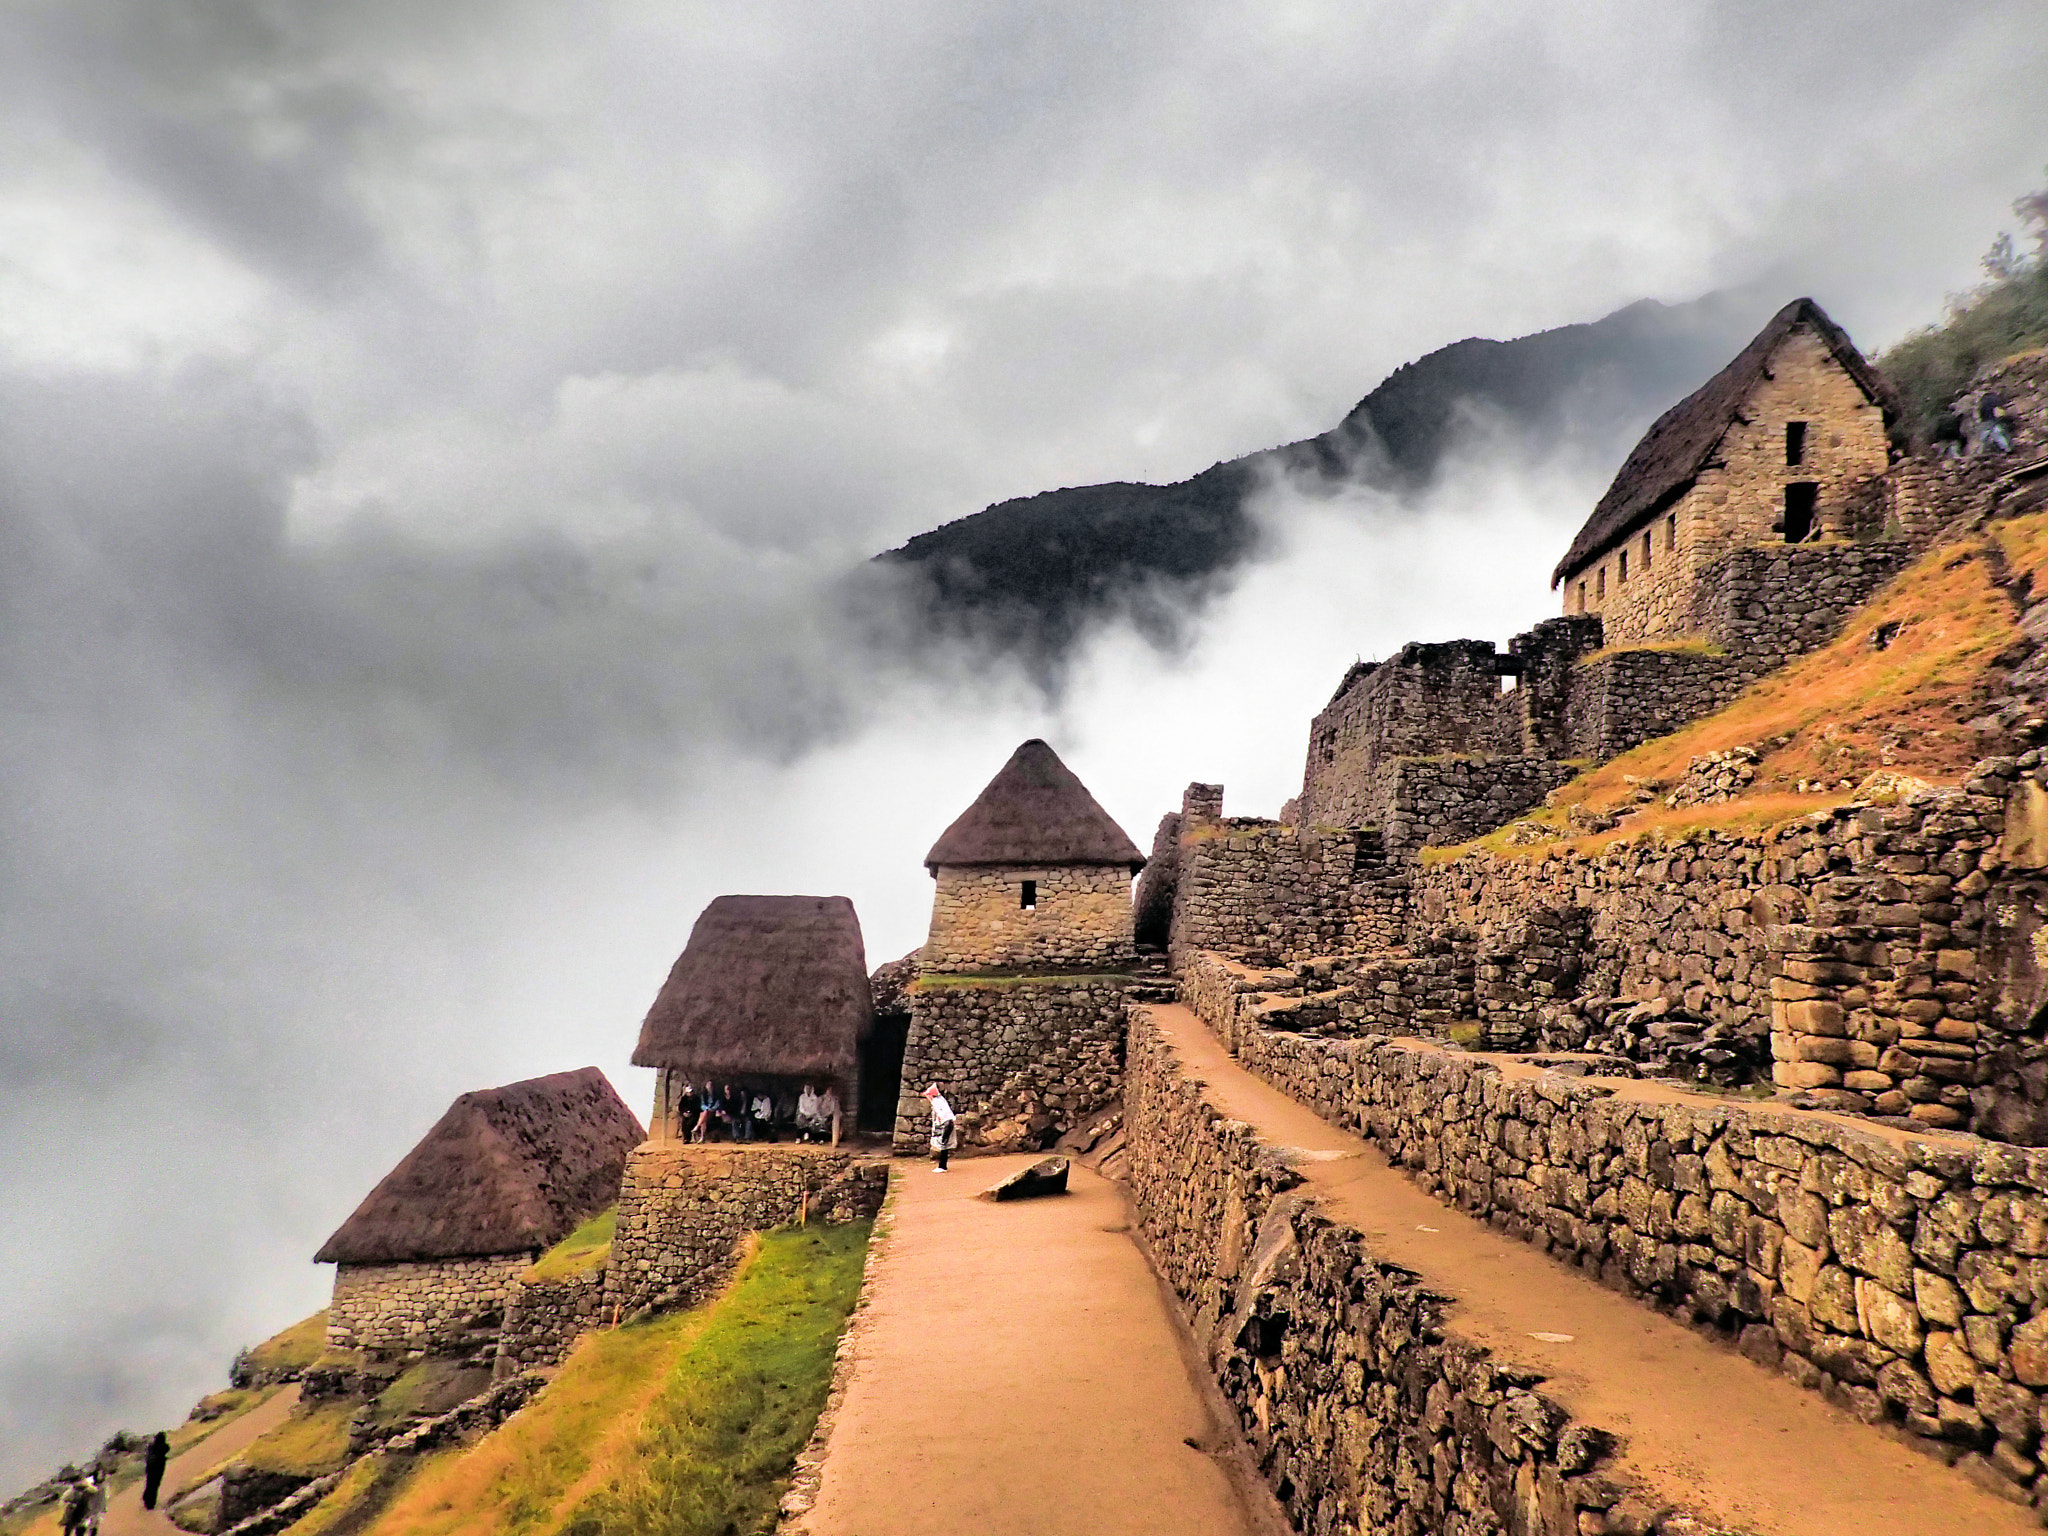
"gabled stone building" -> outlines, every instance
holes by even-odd
[[[323,1245],[314,1261],[338,1265],[327,1330],[330,1347],[387,1352],[433,1350],[495,1323],[509,1299],[512,1277],[550,1246],[616,1200],[629,1154],[642,1139],[642,1128],[599,1069],[590,1067],[463,1094]]]
[[[1656,420],[1632,451],[1552,576],[1567,615],[1599,614],[1607,645],[1695,634],[1718,561],[1744,547],[1876,533],[1868,524],[1882,502],[1875,485],[1890,463],[1900,412],[1890,387],[1811,298],[1787,304],[1723,370]]]

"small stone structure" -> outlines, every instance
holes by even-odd
[[[1637,445],[1553,574],[1568,614],[1600,614],[1609,644],[1687,635],[1714,563],[1736,549],[1768,538],[1792,545],[1827,536],[1870,536],[1870,489],[1890,464],[1901,410],[1889,387],[1842,332],[1809,298],[1783,308],[1725,369],[1658,419]]]
[[[327,1333],[331,1348],[384,1352],[467,1346],[471,1332],[500,1324],[512,1274],[615,1199],[628,1151],[642,1139],[641,1126],[595,1067],[463,1094],[323,1246],[315,1260],[338,1265]]]
[[[957,1112],[963,1145],[991,1150],[1042,1147],[1118,1092],[1125,994],[1137,961],[1131,878],[1147,861],[1045,741],[1026,741],[928,853],[926,863],[935,880],[933,919],[914,985],[894,1133],[896,1151],[913,1152],[924,1144],[931,1123],[923,1089],[938,1082]]]
[[[920,964],[926,972],[971,973],[1123,968],[1134,960],[1131,877],[1146,863],[1134,844],[1044,741],[1025,741],[965,812],[942,834],[925,859],[935,884],[932,924]]]

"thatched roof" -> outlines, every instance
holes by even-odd
[[[627,1156],[644,1137],[643,1129],[598,1068],[590,1067],[463,1094],[316,1253],[316,1263],[379,1264],[491,1255],[545,1249],[616,1199]]]
[[[1796,327],[1809,325],[1869,400],[1881,407],[1888,432],[1896,428],[1901,416],[1900,404],[1886,381],[1864,358],[1847,335],[1809,298],[1800,298],[1782,308],[1726,367],[1655,421],[1630,454],[1552,575],[1552,587],[1661,513],[1683,495],[1710,460],[1748,395],[1766,375],[1771,355]]]
[[[706,906],[645,1020],[632,1060],[635,1065],[670,1068],[715,1079],[776,1076],[851,1079],[859,1044],[871,1023],[872,1007],[862,934],[855,908],[846,897],[725,895]]]
[[[985,865],[1005,866],[1124,865],[1136,872],[1146,862],[1135,846],[1043,739],[1025,741],[970,806],[938,839],[925,859],[926,867]]]

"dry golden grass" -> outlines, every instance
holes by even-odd
[[[1510,847],[1506,829],[1457,849],[1431,850],[1433,861],[1482,847],[1508,856],[1540,857],[1551,850],[1590,850],[1642,834],[1674,835],[1710,827],[1753,832],[1845,801],[1840,781],[1858,782],[1881,767],[1939,784],[1957,783],[1986,747],[1964,724],[1982,712],[1994,679],[1993,662],[2018,636],[2014,604],[1996,584],[1995,554],[2002,554],[2014,574],[2026,570],[2048,580],[2048,512],[1996,524],[1992,532],[1932,550],[1858,609],[1835,642],[1758,681],[1724,709],[1580,775],[1555,792],[1554,805],[1527,818],[1564,830],[1569,807],[1627,816],[1615,831]],[[1676,785],[1696,756],[1782,738],[1786,742],[1765,754],[1748,794],[1710,806],[1667,808],[1658,799],[1637,810],[1639,781]]]

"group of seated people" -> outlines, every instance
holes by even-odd
[[[812,1083],[804,1083],[799,1092],[785,1085],[740,1085],[708,1082],[684,1085],[677,1109],[682,1135],[691,1142],[728,1141],[840,1141],[843,1109],[835,1086],[828,1082],[821,1093]]]

